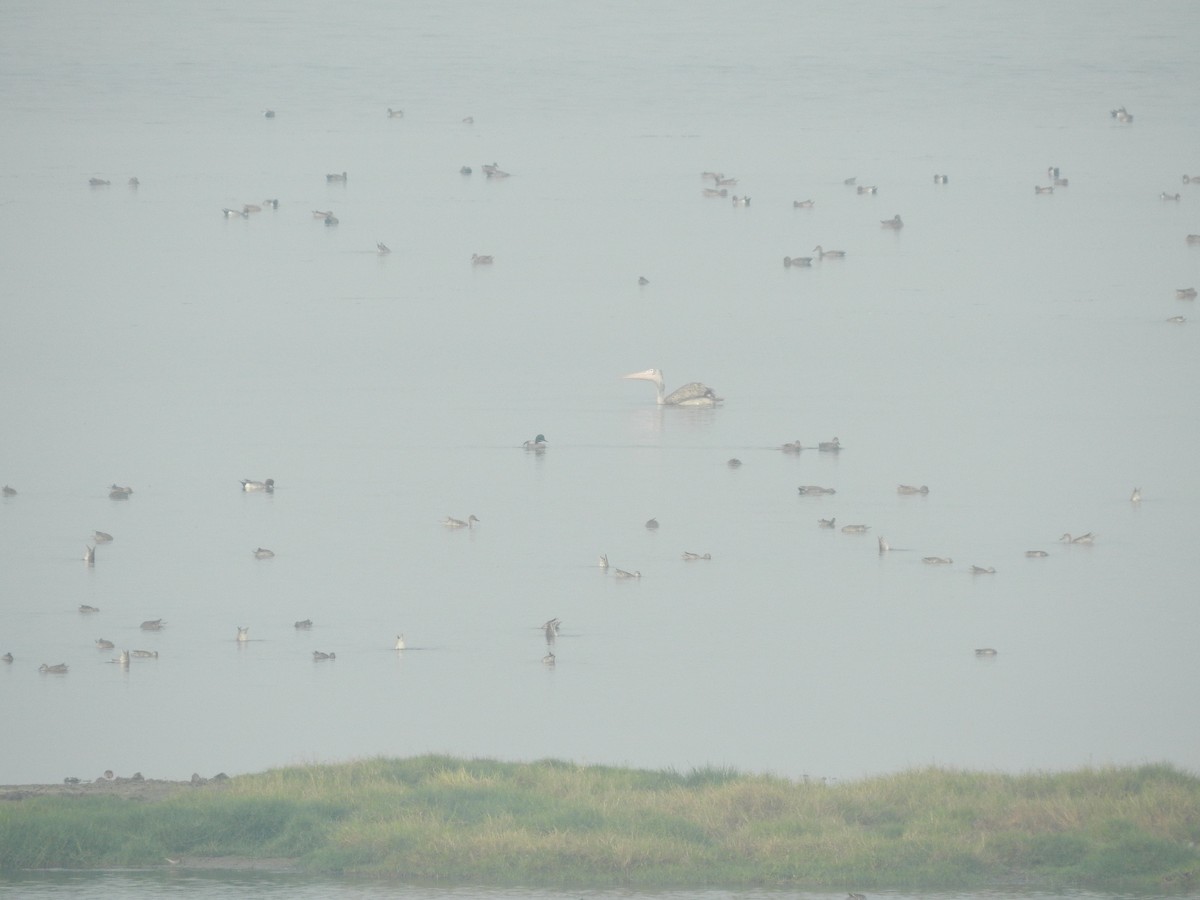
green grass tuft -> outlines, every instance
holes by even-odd
[[[1182,893],[1200,886],[1200,779],[1165,765],[1017,775],[926,769],[835,785],[802,783],[711,767],[688,772],[635,770],[547,760],[524,764],[431,755],[279,769],[233,779],[224,785],[181,790],[157,802],[137,802],[112,796],[46,797],[0,803],[0,869],[158,865],[166,857],[288,857],[314,872],[443,881],[557,887],[879,889],[973,889],[1010,886]]]

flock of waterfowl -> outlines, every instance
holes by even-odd
[[[88,567],[95,566],[97,546],[114,542],[114,535],[97,529],[92,536],[92,544],[85,545],[82,559]],[[135,649],[121,651],[111,662],[127,668],[132,659],[156,659],[159,655],[157,651]],[[262,481],[242,479],[241,491],[251,493],[273,493],[275,485],[273,477]],[[134,493],[133,487],[114,484],[108,488],[110,500],[127,501]],[[42,664],[38,667],[41,673],[59,675],[69,673],[68,663]],[[167,625],[163,618],[143,620],[139,627],[142,632],[159,632]],[[235,642],[244,643],[249,640],[249,626],[236,626]],[[270,559],[275,557],[275,552],[259,546],[251,554],[257,559]],[[114,642],[102,637],[95,640],[95,647],[100,650],[115,650]],[[88,615],[100,613],[100,608],[89,604],[81,604],[78,608],[79,614]],[[18,495],[17,489],[5,484],[2,489],[3,498],[12,498]],[[310,619],[294,623],[297,630],[305,630],[313,627]],[[2,663],[11,664],[16,660],[11,652],[6,652],[0,659]],[[323,654],[319,652],[314,653],[314,659],[334,658],[334,654]],[[398,635],[395,649],[404,649],[403,635]]]
[[[659,407],[716,407],[723,401],[711,387],[693,381],[668,393],[663,373],[655,367],[623,376],[627,379],[648,381],[654,385]],[[727,198],[736,207],[750,207],[750,195],[728,193],[739,181],[720,172],[705,171],[701,177],[712,184],[701,191],[705,198]],[[845,250],[815,245],[808,255],[782,257],[785,268],[809,268],[815,260],[840,260],[848,256]],[[782,453],[797,455],[813,448],[822,453],[837,453],[843,449],[839,439],[835,437],[809,446],[796,439],[779,447]],[[1068,187],[1070,182],[1055,165],[1046,168],[1046,183],[1033,186],[1036,194],[1053,194],[1056,188]],[[562,621],[554,617],[541,625],[548,649],[542,662],[554,666],[556,658],[552,649]],[[227,208],[222,211],[227,218],[247,218],[265,208],[278,209],[278,199],[269,199],[260,204],[246,204],[240,209]],[[447,529],[471,531],[481,520],[472,513],[464,518],[448,516],[441,522]],[[1059,542],[1069,546],[1091,545],[1097,540],[1094,533],[1063,533]],[[797,490],[800,497],[824,497],[837,494],[835,488],[821,485],[800,485]],[[927,485],[900,484],[896,492],[902,496],[927,497],[931,491]],[[242,491],[273,493],[274,480],[242,481]],[[94,566],[96,545],[111,541],[113,536],[96,531],[93,545],[86,547],[84,561]],[[878,184],[858,184],[855,176],[842,182],[860,195],[877,195]],[[549,445],[545,435],[540,433],[522,445],[527,452],[544,453]],[[495,162],[480,167],[487,178],[503,179],[511,176]],[[858,522],[840,525],[840,532],[849,535],[864,535],[872,526]],[[929,566],[952,566],[955,562],[951,556],[931,555],[920,557]],[[640,580],[641,571],[610,567],[616,580]],[[900,230],[906,225],[899,213],[880,221],[881,229]],[[332,210],[314,210],[312,216],[331,227],[339,223]],[[134,489],[112,484],[109,496],[115,500],[128,500]],[[1112,118],[1123,124],[1133,123],[1133,116],[1122,107],[1111,110]],[[474,253],[469,260],[474,267],[494,264],[493,255]],[[324,177],[328,184],[347,184],[348,171],[329,173]],[[1197,297],[1196,287],[1176,288],[1176,298],[1187,301]],[[973,575],[996,574],[995,566],[973,564],[968,571]],[[712,554],[686,551],[681,556],[684,561],[710,560]],[[792,200],[794,209],[813,209],[817,201],[810,198]],[[142,651],[123,651],[115,661],[126,666],[131,658],[146,654]],[[40,670],[53,675],[67,672],[66,664],[42,665]],[[880,555],[897,550],[881,535],[876,540]],[[818,528],[837,529],[837,517],[817,519]],[[252,552],[256,559],[270,559],[276,554],[260,546]],[[335,660],[334,652],[313,651],[314,661]],[[1050,554],[1041,548],[1025,551],[1026,558],[1044,558]],[[249,627],[237,626],[236,641],[248,641]],[[1180,201],[1181,194],[1164,192],[1159,195],[1163,201]],[[934,184],[949,185],[949,175],[933,174]],[[404,650],[407,645],[403,634],[396,635],[395,650]],[[404,110],[387,108],[388,118],[403,118]],[[311,629],[311,619],[295,622],[295,629]],[[995,656],[995,648],[976,649],[978,656]],[[610,568],[607,555],[600,555],[599,566],[607,572]],[[375,246],[381,256],[392,252],[382,241]],[[1185,242],[1200,245],[1200,235],[1188,234]],[[1200,177],[1183,176],[1183,184],[1200,183]],[[91,178],[91,186],[108,186],[108,180]],[[142,624],[142,629],[162,627],[161,620]],[[1141,491],[1135,488],[1129,501],[1140,503]],[[17,491],[6,485],[3,489],[4,496],[13,497]],[[1183,324],[1184,316],[1174,316],[1166,321]],[[464,165],[459,173],[470,176],[474,170]],[[113,646],[103,639],[96,643],[105,650]],[[651,530],[659,526],[653,518],[645,524]],[[730,459],[729,467],[741,466],[741,460]],[[650,284],[646,277],[638,277],[639,286]],[[128,185],[138,187],[138,179],[131,178]],[[266,111],[266,116],[273,119],[274,111]],[[468,125],[473,121],[469,117],[461,120]]]
[[[655,386],[659,406],[712,407],[723,402],[710,387],[693,381],[667,395],[660,369],[653,368],[623,376],[627,379],[651,381]],[[845,449],[838,436],[806,445],[800,440],[786,442],[777,448],[782,454],[798,455],[815,449],[818,453],[837,454]],[[548,650],[542,661],[551,666],[557,662],[552,648],[558,636],[561,620],[554,617],[541,625]],[[95,564],[97,546],[113,542],[112,534],[96,530],[92,537],[93,543],[85,547],[83,559],[88,567]],[[276,488],[274,478],[261,480],[243,479],[240,483],[242,492],[272,494]],[[617,580],[639,580],[642,572],[610,566],[607,554],[600,554],[598,565],[604,572],[610,569]],[[473,513],[464,518],[446,516],[441,524],[451,530],[472,530],[481,520]],[[1063,533],[1058,542],[1074,546],[1090,546],[1096,542],[1096,534],[1089,531],[1081,534]],[[159,657],[157,651],[123,650],[111,662],[128,667],[131,659]],[[796,489],[801,497],[822,497],[837,494],[836,488],[820,485],[801,485]],[[927,497],[931,491],[927,485],[899,484],[895,492],[902,496]],[[550,445],[545,435],[541,433],[522,443],[523,450],[543,454]],[[113,483],[108,489],[110,500],[126,501],[134,494],[134,488]],[[840,531],[848,535],[864,535],[872,529],[865,523],[842,524]],[[921,558],[924,565],[951,566],[955,562],[950,556],[928,555]],[[65,663],[43,664],[38,669],[44,674],[66,674],[70,667]],[[139,627],[146,632],[160,631],[166,624],[161,618],[143,621]],[[683,551],[681,558],[685,561],[712,560],[712,554]],[[996,574],[996,567],[973,564],[968,571],[973,575]],[[877,537],[878,553],[885,554],[896,550],[884,536]],[[311,658],[317,662],[336,659],[336,653],[314,650]],[[276,553],[259,546],[252,553],[257,560],[272,559]],[[236,626],[236,643],[249,641],[249,626]],[[837,529],[837,517],[817,519],[818,528]],[[1041,548],[1025,551],[1026,558],[1045,558],[1050,554]],[[999,652],[993,648],[979,648],[974,651],[979,657],[994,657]],[[311,618],[294,622],[295,630],[310,630],[313,624]],[[95,641],[98,650],[114,649],[114,642],[101,638]],[[393,648],[402,652],[408,646],[401,632],[396,637]],[[1141,488],[1134,488],[1128,499],[1137,505],[1142,499]],[[81,614],[99,613],[99,608],[85,604],[78,607]],[[16,489],[7,484],[2,487],[3,497],[17,497]],[[657,530],[661,525],[655,517],[644,522],[648,530]],[[14,658],[10,651],[0,658],[0,662],[12,663]],[[730,467],[741,466],[741,460],[730,459]]]
[[[748,195],[729,195],[729,188],[738,185],[738,179],[716,171],[705,171],[700,174],[704,180],[713,182],[713,186],[703,188],[702,195],[709,198],[729,198],[734,206],[745,207],[752,203]],[[228,218],[246,218],[264,208],[279,209],[279,199],[266,199],[260,204],[245,203],[241,209],[225,208],[221,211]],[[1070,183],[1057,166],[1048,166],[1046,172],[1048,184],[1034,185],[1035,194],[1053,194],[1056,187],[1067,187]],[[810,254],[783,257],[784,268],[807,268],[812,266],[814,257]],[[846,258],[846,250],[837,249],[827,250],[819,243],[810,251],[818,260]],[[842,181],[848,187],[854,187],[857,194],[876,195],[879,191],[879,185],[858,185],[856,175]],[[511,176],[495,162],[482,165],[481,169],[487,178],[503,179]],[[336,226],[340,221],[332,210],[312,210],[312,216],[328,226]],[[1133,116],[1123,106],[1110,111],[1111,118],[1125,124],[1133,123]],[[880,227],[892,230],[901,230],[905,223],[898,212],[893,217],[880,221]],[[470,260],[474,267],[494,264],[494,255],[473,253]],[[325,179],[328,184],[347,184],[348,171],[326,173]],[[1194,287],[1175,289],[1178,299],[1195,299],[1198,293]],[[792,206],[798,209],[812,209],[817,201],[807,198],[793,201]],[[109,186],[112,181],[93,176],[88,183],[93,187]],[[379,255],[391,255],[392,249],[381,240],[375,245]],[[388,107],[385,114],[390,118],[404,118],[404,110]],[[949,185],[949,175],[933,174],[933,183],[940,185]],[[1182,194],[1163,192],[1158,196],[1163,200],[1180,201]],[[1200,176],[1182,175],[1183,184],[1200,183]],[[1181,314],[1166,319],[1171,324],[1183,324],[1187,320]],[[1187,234],[1187,244],[1200,244],[1200,234]],[[460,167],[460,174],[468,176],[474,172],[471,166]],[[128,179],[129,187],[136,188],[141,184],[136,176]],[[638,284],[645,287],[650,281],[639,275]],[[465,124],[473,124],[474,119],[469,116],[460,120]],[[266,118],[275,118],[274,110],[266,110]],[[660,403],[672,404],[670,400],[660,398]],[[647,373],[628,377],[648,377]]]

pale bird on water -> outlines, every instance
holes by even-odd
[[[1091,531],[1084,534],[1073,536],[1069,533],[1064,533],[1060,538],[1060,542],[1088,545],[1094,543],[1095,536]]]
[[[657,391],[657,402],[659,406],[712,407],[722,402],[722,398],[717,397],[714,390],[701,383],[697,382],[688,383],[667,395],[665,391],[663,373],[656,367],[622,376],[626,379],[645,380],[654,383]]]

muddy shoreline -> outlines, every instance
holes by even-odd
[[[111,796],[123,799],[151,802],[163,800],[183,792],[202,790],[223,790],[229,783],[229,777],[222,774],[207,779],[196,774],[191,781],[173,781],[132,777],[99,778],[95,780],[31,785],[0,785],[0,801],[14,802],[41,797],[74,797]]]

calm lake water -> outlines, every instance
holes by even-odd
[[[0,783],[47,782],[114,772],[164,778],[423,752],[676,768],[715,765],[793,777],[853,778],[927,765],[1010,771],[1163,761],[1200,772],[1195,552],[1200,321],[1176,289],[1200,286],[1200,189],[1180,176],[1200,173],[1194,2],[971,5],[924,2],[812,7],[795,4],[443,4],[224,2],[196,5],[10,0],[0,10],[0,242],[4,248],[0,479],[18,492],[0,500],[0,665]],[[656,365],[669,389],[701,379],[725,399],[718,409],[657,408],[652,385],[619,377]],[[750,206],[702,196],[707,169],[735,177]],[[838,435],[843,451],[782,454],[787,440],[813,447]],[[784,268],[819,244],[848,256]],[[81,558],[95,529],[113,534],[89,568]],[[540,623],[562,619],[551,668]],[[275,493],[242,493],[239,480],[271,477]],[[157,652],[126,667],[111,662],[121,648]],[[642,578],[623,580],[596,565],[599,554]],[[1053,165],[1070,184],[1039,196]],[[332,896],[411,896],[354,886]],[[1060,543],[1063,532],[1097,534],[1092,546]],[[77,888],[56,880],[27,890],[59,895]],[[440,524],[472,513],[482,521],[470,531]],[[279,199],[244,219],[221,211]],[[833,486],[836,495],[800,496],[798,485]],[[521,449],[538,432],[549,438],[545,453]],[[124,502],[108,498],[111,483],[135,488]],[[118,896],[160,890],[134,880]]]

